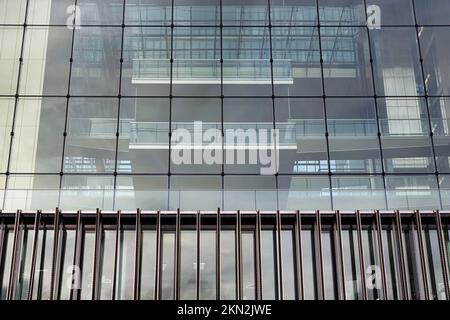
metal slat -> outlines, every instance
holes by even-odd
[[[242,263],[241,240],[241,214],[239,210],[238,209],[236,216],[236,235],[235,233],[236,239],[235,243],[236,249],[235,248],[236,260],[236,281],[237,279],[236,288],[236,296],[237,300],[242,300],[243,283],[242,278]]]
[[[276,256],[278,273],[277,282],[277,296],[278,300],[283,300],[283,282],[282,269],[283,271],[282,264],[282,255],[281,234],[281,215],[279,210],[277,210],[276,217],[277,242],[277,258]]]
[[[40,222],[41,216],[41,212],[42,211],[38,210],[35,215],[34,230],[33,244],[32,251],[32,257],[30,275],[30,280],[28,288],[27,298],[28,300],[32,300],[33,295],[32,297],[34,287],[34,283],[36,266],[37,252],[38,241]],[[1,244],[0,246],[0,251],[1,249]],[[1,251],[0,253],[0,258],[1,256]]]
[[[407,291],[408,286],[406,272],[404,252],[404,247],[402,233],[403,235],[403,229],[401,219],[400,211],[396,209],[395,213],[395,217],[397,232],[396,232],[398,248],[400,266],[402,283],[401,287],[402,299],[408,300],[408,289]]]
[[[425,300],[429,300],[430,298],[429,286],[428,282],[427,273],[427,269],[425,256],[423,240],[422,231],[423,231],[420,212],[417,209],[414,214],[415,220],[416,221],[417,233],[419,249],[420,260],[422,272],[422,279],[424,288]]]
[[[78,210],[77,213],[76,221],[75,238],[75,243],[73,260],[73,264],[77,269],[78,270],[82,270],[78,267],[80,267],[81,247],[81,238],[82,234],[81,230],[82,226],[81,217],[81,210]],[[81,279],[78,279],[78,288],[72,288],[70,291],[70,299],[73,300],[79,300],[80,291],[79,284],[80,286],[79,280]],[[82,275],[78,274],[77,277],[81,276]]]
[[[317,263],[315,264],[319,266],[319,269],[317,273],[318,279],[317,278],[318,284],[318,296],[319,300],[324,300],[325,298],[325,292],[324,277],[323,264],[322,245],[321,234],[322,236],[321,216],[319,211],[318,209],[315,213],[315,217],[316,219],[315,223],[316,229],[316,238],[316,257]]]
[[[304,299],[303,272],[302,253],[301,242],[302,244],[301,235],[301,216],[299,211],[297,209],[296,214],[296,227],[294,235],[295,243],[296,265],[296,277],[297,297],[300,301]]]
[[[345,292],[345,288],[344,265],[343,248],[342,239],[342,227],[341,214],[339,210],[335,210],[336,228],[336,232],[338,240],[338,261],[339,263],[337,264],[339,269],[337,273],[337,274],[339,278],[339,299],[342,300],[346,300]]]
[[[200,271],[201,257],[200,234],[201,220],[201,216],[200,211],[197,211],[196,216],[196,231],[197,235],[196,239],[197,243],[196,262],[197,262],[196,269],[196,300],[200,300]]]
[[[359,252],[360,271],[361,283],[361,288],[363,295],[363,300],[367,300],[368,298],[367,288],[366,283],[365,264],[364,259],[364,254],[362,238],[362,229],[361,216],[359,211],[358,209],[355,213],[356,216],[357,226],[358,248]]]
[[[386,274],[384,256],[384,249],[382,235],[382,227],[381,218],[379,210],[375,210],[375,215],[377,230],[377,234],[378,246],[380,261],[380,265],[382,280],[382,284],[383,298],[384,300],[388,300],[387,286]]]
[[[137,208],[136,215],[136,222],[135,220],[136,225],[135,227],[136,235],[135,242],[136,240],[135,249],[135,268],[134,273],[135,271],[134,284],[134,300],[140,300],[141,282],[141,266],[142,244],[142,231],[141,210]]]
[[[221,265],[220,248],[221,242],[220,244],[221,220],[221,215],[220,208],[217,209],[216,224],[216,250],[215,254],[216,256],[216,300],[220,300],[221,278]]]
[[[157,300],[160,298],[160,289],[161,267],[161,235],[160,216],[160,212],[158,209],[156,216],[156,249],[155,278],[154,295],[154,299]]]
[[[175,238],[174,262],[175,266],[174,268],[175,296],[175,300],[179,300],[180,298],[180,282],[181,262],[181,258],[180,260],[181,252],[181,220],[180,209],[177,209],[176,215]]]
[[[7,300],[14,300],[15,285],[16,281],[16,276],[18,272],[17,268],[19,253],[20,244],[19,243],[19,226],[21,221],[22,211],[18,209],[15,215],[14,230],[14,236],[12,254],[11,262],[10,266],[9,283],[7,293]]]
[[[60,220],[61,210],[57,208],[55,211],[54,220],[54,240],[53,245],[52,262],[51,281],[50,296],[50,300],[55,300],[58,296],[58,280],[59,272],[57,271],[59,267],[59,242]]]
[[[444,289],[445,287],[446,299],[450,301],[450,295],[449,278],[447,266],[448,266],[448,258],[446,253],[445,242],[443,234],[443,229],[442,224],[441,215],[439,210],[438,210],[434,212],[436,221],[438,234],[440,252],[441,262],[441,266],[443,271]]]
[[[113,280],[112,293],[112,300],[115,300],[116,298],[117,282],[118,254],[120,242],[121,221],[121,212],[120,209],[117,213],[116,226],[116,232],[114,260]]]
[[[95,234],[94,258],[93,283],[92,296],[92,300],[98,299],[99,295],[99,288],[100,268],[100,257],[99,257],[101,250],[102,225],[101,223],[102,219],[102,215],[100,209],[96,210]]]
[[[256,248],[255,261],[255,277],[256,281],[255,285],[256,293],[256,300],[261,300],[262,298],[262,283],[261,260],[262,260],[261,253],[261,215],[259,209],[256,213],[256,228],[255,237],[256,243],[255,250]]]

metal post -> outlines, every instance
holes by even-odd
[[[362,238],[362,229],[361,216],[359,210],[356,210],[355,215],[356,213],[357,228],[358,246],[359,254],[360,270],[361,284],[361,288],[363,295],[363,300],[367,300],[368,298],[366,282],[365,273],[365,269],[364,254]]]
[[[142,227],[141,214],[141,210],[138,208],[136,212],[136,224],[135,229],[136,227],[135,250],[135,267],[134,290],[134,300],[140,300],[141,276],[141,269],[142,241]]]
[[[402,282],[401,289],[402,299],[407,300],[408,300],[408,289],[407,291],[408,286],[405,263],[404,251],[404,247],[402,233],[403,235],[403,230],[400,213],[399,210],[396,210],[395,213],[396,226],[397,230],[396,235],[397,233],[397,239],[399,255],[401,275]]]
[[[60,223],[60,219],[61,211],[56,207],[54,218],[54,238],[52,259],[51,281],[50,296],[50,300],[57,299],[58,295],[58,281],[59,271],[58,273],[59,265],[59,239]]]
[[[277,296],[278,300],[283,300],[283,291],[282,262],[282,255],[281,234],[281,217],[280,212],[281,211],[277,210],[276,218],[277,240],[277,259],[276,257],[277,263],[278,274],[277,281],[278,284],[277,289],[278,287]]]
[[[121,212],[120,209],[117,213],[116,226],[116,235],[114,259],[113,280],[112,296],[112,300],[116,300],[117,280],[118,258],[118,254],[120,242],[121,221]]]
[[[100,255],[101,249],[102,227],[102,215],[100,209],[97,208],[96,213],[95,236],[95,244],[94,251],[95,249],[94,258],[94,264],[93,281],[92,300],[98,299],[99,295],[100,268]]]
[[[337,228],[336,232],[338,240],[338,257],[339,263],[337,264],[338,268],[338,270],[337,274],[339,278],[339,296],[340,300],[346,300],[345,291],[345,286],[344,263],[343,251],[342,236],[342,227],[341,214],[339,210],[335,210],[336,228]]]
[[[296,224],[294,232],[295,237],[295,244],[296,266],[296,275],[297,298],[300,300],[304,300],[303,271],[302,257],[301,236],[301,217],[298,209],[296,212]]]
[[[430,298],[429,288],[427,276],[427,270],[425,256],[423,240],[422,232],[422,228],[421,215],[419,210],[416,210],[414,215],[415,215],[416,224],[417,228],[417,233],[419,249],[419,253],[422,272],[422,276],[423,284],[424,288],[425,300],[429,300]]]
[[[77,210],[77,217],[75,235],[75,244],[73,260],[73,265],[77,267],[80,267],[81,247],[81,238],[82,234],[81,229],[82,228],[81,221],[81,210]],[[70,299],[73,300],[78,300],[79,298],[80,288],[72,288],[70,291]]]
[[[242,274],[242,262],[241,241],[241,215],[240,210],[237,210],[236,221],[236,235],[235,233],[236,239],[235,243],[236,247],[235,253],[236,255],[236,277],[237,283],[236,287],[237,293],[236,298],[237,296],[237,300],[242,300],[243,283]]]
[[[178,207],[176,214],[175,246],[174,257],[175,273],[174,271],[175,287],[175,300],[179,300],[180,298],[180,284],[181,262],[181,231],[180,229],[181,225],[181,221],[180,223],[181,217],[180,210]]]
[[[201,257],[200,234],[201,220],[201,216],[200,211],[197,211],[196,218],[196,226],[197,238],[196,236],[197,243],[196,262],[197,262],[196,269],[196,300],[200,300],[200,271]]]
[[[386,274],[384,256],[384,249],[382,235],[382,230],[383,232],[380,214],[379,210],[375,210],[375,215],[377,230],[378,247],[380,260],[380,266],[382,278],[382,284],[383,298],[384,300],[388,300],[387,286]]]
[[[18,251],[20,246],[19,241],[19,227],[21,220],[22,211],[18,210],[15,215],[14,229],[14,233],[13,246],[11,262],[10,266],[9,283],[7,293],[7,300],[13,300],[14,298],[17,271],[17,261],[20,256]]]
[[[216,253],[215,251],[216,257],[216,300],[220,300],[221,278],[221,270],[220,249],[221,243],[220,243],[221,221],[221,215],[220,208],[217,209],[216,224]]]
[[[446,296],[446,300],[450,300],[450,295],[449,278],[447,266],[448,266],[448,259],[445,248],[445,243],[443,234],[443,230],[441,216],[439,209],[438,211],[435,211],[435,216],[437,228],[439,243],[440,252],[441,260],[441,264],[443,272],[443,277]]]
[[[35,274],[36,267],[37,251],[38,240],[41,212],[42,211],[38,210],[35,215],[34,230],[33,244],[32,251],[32,258],[30,274],[30,280],[28,289],[27,298],[28,300],[32,300],[32,298]],[[0,255],[1,257],[1,252]]]
[[[316,210],[315,216],[316,220],[315,222],[316,230],[316,248],[317,246],[316,253],[316,257],[318,268],[318,295],[319,300],[324,300],[325,298],[325,292],[323,264],[322,247],[321,235],[322,233],[321,219],[321,215],[319,210]]]
[[[255,262],[256,268],[255,272],[256,284],[255,288],[256,290],[256,300],[261,300],[262,298],[262,282],[261,261],[262,257],[261,256],[261,215],[259,209],[256,213],[256,228],[255,233],[256,247]]]
[[[156,217],[156,261],[155,282],[155,286],[154,299],[157,300],[160,298],[160,289],[161,267],[161,235],[160,216],[160,212],[158,209]]]

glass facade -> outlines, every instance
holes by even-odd
[[[450,210],[450,87],[449,70],[450,1],[439,0],[0,0],[0,212],[98,209],[111,212],[144,210],[177,211],[275,211],[418,210],[425,211]],[[81,289],[75,299],[185,298],[264,299],[293,298],[440,298],[448,263],[440,264],[437,225],[404,223],[401,240],[388,225],[377,231],[371,225],[344,218],[340,236],[336,236],[336,221],[327,218],[319,232],[313,221],[298,234],[291,228],[274,229],[271,220],[231,225],[216,231],[189,223],[172,224],[172,219],[161,231],[151,218],[137,229],[137,219],[104,224],[100,232],[94,221],[65,220],[58,231],[54,224],[39,223],[36,229],[23,224],[19,239],[5,220],[1,223],[0,270],[5,280],[18,263],[20,272],[1,297],[14,293],[14,298],[74,298],[74,292],[54,283],[54,271],[63,284],[68,278],[64,271],[77,261]],[[385,292],[361,292],[361,270],[380,263],[385,263]],[[302,283],[299,287],[298,247],[295,242],[302,242]],[[220,238],[228,239],[229,247],[211,247]],[[143,281],[134,286],[132,274],[138,274]],[[143,239],[136,253],[135,233]],[[414,254],[418,242],[424,254]],[[36,261],[35,271],[31,271],[30,260]],[[201,252],[197,260],[188,252]],[[227,271],[217,278],[217,268]],[[395,255],[401,241],[404,248]],[[145,255],[156,250],[159,255]]]

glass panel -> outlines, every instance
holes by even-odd
[[[222,2],[222,17],[224,25],[269,25],[269,9],[267,0],[248,0],[240,1],[230,0],[226,0]]]
[[[415,210],[419,209],[424,210],[435,210],[440,208],[439,195],[437,187],[436,176],[388,176],[386,179],[387,196],[388,204],[388,209],[408,209]]]
[[[130,300],[134,298],[134,292],[135,250],[135,230],[122,230],[120,233],[120,238],[119,249],[117,259],[117,267],[116,290],[116,299],[121,300]]]
[[[298,208],[302,208],[302,210],[331,210],[331,202],[330,183],[328,177],[280,176],[278,178],[278,198],[280,210],[298,210]]]
[[[447,43],[446,39],[450,36],[450,28],[446,27],[429,27],[420,29],[420,38],[424,70],[428,95],[438,96],[443,95],[449,95],[450,91],[448,85],[449,77],[446,71],[447,61],[445,58],[450,55],[450,48]]]
[[[27,21],[28,24],[57,25],[67,24],[72,26],[74,15],[74,6],[75,0],[59,0],[55,1],[49,0],[28,0],[28,4]],[[84,13],[80,12],[76,15],[80,18],[80,13],[83,14]]]
[[[220,99],[202,99],[198,98],[188,99],[179,99],[175,98],[172,103],[172,120],[171,127],[172,133],[170,162],[171,160],[171,172],[178,173],[221,173],[223,160],[220,153],[222,146],[220,138],[221,122],[221,104]]]
[[[415,24],[414,19],[414,15],[411,0],[372,0],[367,3],[368,9],[370,5],[375,5],[379,6],[381,14],[381,27],[384,27],[384,25],[409,25],[413,26]],[[369,16],[373,16],[374,12],[369,10]],[[416,3],[422,2],[424,1],[416,1]]]
[[[169,149],[169,123],[170,103],[168,99],[149,99],[139,98],[137,99],[121,99],[119,130],[120,135],[118,149],[117,171],[121,173],[168,173]]]
[[[438,177],[440,184],[440,192],[442,204],[444,210],[449,210],[450,208],[450,175],[439,175]]]
[[[370,60],[370,50],[367,32],[367,28],[345,27],[326,27],[321,29],[321,38],[323,65],[324,80],[325,84],[325,94],[333,96],[369,96],[373,95],[373,88],[371,67]]]
[[[64,300],[70,300],[70,292],[72,288],[78,289],[72,285],[75,284],[80,280],[74,278],[77,271],[74,267],[75,241],[75,237],[76,233],[75,230],[61,230],[60,235],[61,247],[60,251],[61,255],[60,260],[62,263],[60,271],[60,279],[61,277],[60,286],[59,299]]]
[[[65,27],[31,27],[26,29],[23,53],[23,62],[21,72],[19,90],[19,94],[24,95],[67,95],[69,82],[68,84],[70,65],[70,60],[72,44],[72,30]]]
[[[163,300],[172,300],[175,298],[174,291],[174,274],[175,270],[174,265],[175,243],[175,232],[163,232],[161,235],[162,239],[161,240],[162,245],[161,252],[161,264],[160,268],[161,276],[161,284],[160,282],[161,289],[160,298]]]
[[[254,248],[255,250],[254,236],[254,232],[249,232],[243,231],[241,235],[241,243],[242,273],[242,300],[255,300],[255,255]]]
[[[114,176],[81,175],[64,175],[63,177],[60,201],[60,208],[68,210],[75,208],[82,210],[92,210],[92,208],[99,208],[103,210],[113,210],[113,198]],[[80,202],[80,198],[82,198],[83,202]]]
[[[223,65],[220,64],[221,52],[220,29],[207,27],[197,28],[193,27],[189,28],[178,28],[173,29],[173,62],[171,72],[172,91],[175,96],[219,96],[221,93],[222,69],[223,67],[223,79],[224,83],[238,83],[240,79],[240,72],[245,72],[244,65],[239,69],[240,63],[235,60],[230,60],[224,61]]]
[[[169,198],[168,182],[168,178],[164,176],[118,176],[116,181],[115,202],[115,207],[124,210],[136,210],[136,208],[140,208],[144,210],[166,210],[168,207]]]
[[[384,189],[383,178],[378,176],[341,176],[337,177],[332,177],[333,204],[333,208],[337,210],[349,210],[354,211],[356,207],[360,210],[367,210],[382,209],[386,208],[385,190]]]
[[[188,300],[192,300],[196,299],[196,278],[197,262],[197,240],[196,231],[186,230],[182,230],[180,234],[181,237],[180,242],[181,246],[180,251],[181,252],[180,259],[180,299]]]
[[[14,236],[14,232],[11,230],[4,230],[1,236],[3,236],[3,245],[4,251],[1,258],[0,273],[0,300],[6,300],[7,296],[7,292],[9,287],[9,282],[11,270],[11,263],[13,252]]]
[[[234,175],[224,177],[224,206],[225,210],[259,210],[266,211],[277,210],[277,197],[275,176],[256,176]]]
[[[24,23],[24,20],[27,0],[0,0],[0,24],[20,24]]]
[[[155,292],[155,281],[156,253],[157,255],[156,246],[156,231],[152,230],[143,230],[142,233],[141,270],[141,288],[140,298],[146,300],[153,300]]]
[[[123,18],[123,0],[78,0],[76,4],[80,7],[81,13],[81,25],[115,25],[122,24]]]
[[[264,175],[273,174],[277,172],[275,149],[276,141],[271,133],[274,127],[273,118],[273,104],[271,99],[256,99],[247,98],[243,99],[225,99],[223,111],[224,131],[224,160],[225,164],[224,169],[226,173],[256,173]]]
[[[417,17],[418,23],[428,25],[440,25],[449,23],[450,9],[450,3],[445,0],[434,0],[432,1],[415,1],[415,9]]]
[[[95,232],[86,231],[84,234],[84,238],[82,260],[81,288],[81,300],[92,300],[93,284],[94,263],[95,245]],[[129,270],[120,270],[129,273],[133,273]]]
[[[113,288],[114,266],[115,245],[116,241],[116,230],[105,230],[102,232],[101,245],[101,249],[99,257],[99,268],[100,272],[98,282],[99,280],[99,298],[102,300],[108,300],[112,299]]]
[[[312,26],[317,24],[317,13],[316,0],[270,0],[271,12],[271,21],[272,25],[279,25],[300,26],[307,25]]]
[[[291,98],[275,100],[275,123],[276,127],[279,131],[279,172],[291,174],[310,173],[321,173],[328,174],[327,147],[325,133],[325,123],[324,116],[323,99],[303,98],[305,99]]]
[[[116,140],[118,99],[102,99],[74,98],[70,100],[67,123],[67,135],[65,147],[64,168],[64,172],[79,173],[115,172]]]
[[[426,102],[423,99],[397,98],[378,99],[378,109],[380,114],[381,140],[383,150],[383,154],[386,172],[401,173],[435,173],[433,153],[430,136]]]
[[[223,67],[223,78],[224,82],[223,89],[225,95],[232,96],[270,96],[272,91],[272,74],[270,60],[270,49],[269,28],[245,27],[228,27],[222,29],[222,47]],[[279,72],[282,80],[289,71],[286,64],[282,64]],[[223,13],[225,18],[225,10]]]
[[[437,166],[437,171],[445,173],[450,173],[450,99],[444,98],[429,98],[429,107],[432,127],[433,129],[433,137]]]
[[[319,39],[317,29],[312,27],[273,27],[271,32],[272,38],[272,56],[274,60],[273,67],[273,80],[275,94],[279,96],[322,96],[321,66],[319,61],[321,60]],[[305,9],[304,13],[307,19],[314,18],[310,15],[315,14],[311,10]],[[267,91],[265,95],[270,94]]]
[[[221,230],[220,253],[220,260],[221,264],[220,269],[221,275],[220,277],[221,281],[220,286],[221,300],[234,300],[236,297],[236,255],[235,248],[236,244],[235,231],[233,230]]]
[[[10,99],[0,98],[0,172],[6,172],[7,170],[9,155],[9,148],[11,139],[10,134],[12,130],[13,118],[15,103],[15,99]],[[1,67],[0,70],[4,70]],[[4,78],[0,76],[0,79]]]
[[[365,23],[365,6],[363,0],[342,0],[338,1],[330,0],[318,0],[320,17],[319,18],[321,24],[326,25],[357,25]]]
[[[37,98],[35,99],[19,99],[15,121],[14,136],[11,157],[10,172],[27,173],[60,173],[61,161],[63,150],[63,137],[67,100],[62,98]]]
[[[216,299],[216,233],[217,232],[213,231],[201,230],[200,241],[200,287],[199,289],[200,299],[209,300]]]
[[[297,284],[296,265],[294,234],[295,230],[281,230],[282,259],[282,273],[283,295],[283,300],[295,300],[297,297],[296,282]]]
[[[378,134],[377,117],[373,99],[327,99],[327,117],[329,137],[330,159],[331,172],[372,173],[377,173],[381,172],[380,144],[377,136]]]
[[[171,176],[170,185],[169,206],[170,210],[175,210],[178,208],[183,208],[183,210],[207,210],[213,208],[217,209],[222,206],[221,176],[197,176],[181,175],[179,176]],[[203,199],[200,203],[199,199]]]
[[[261,230],[261,265],[262,287],[262,299],[267,300],[275,300],[277,293],[277,285],[276,281],[277,277],[276,258],[276,251],[275,247],[276,243],[276,235],[275,231],[271,230]]]
[[[125,4],[125,23],[135,25],[170,25],[172,20],[172,0],[127,0]]]
[[[170,85],[171,67],[170,63],[172,42],[171,37],[172,32],[170,28],[164,27],[127,27],[124,29],[123,50],[123,56],[121,90],[121,95],[132,96],[168,96],[170,91]],[[125,4],[129,6],[129,0]],[[147,10],[151,10],[146,5]]]
[[[416,32],[415,28],[395,27],[397,28],[387,27],[383,27],[382,29],[372,33],[370,38],[371,42],[372,55],[374,60],[374,71],[376,90],[377,95],[392,96],[415,96],[424,94],[423,80],[420,66]]]
[[[119,92],[120,58],[122,38],[122,28],[106,27],[83,27],[75,31],[73,50],[73,60],[71,78],[71,95],[117,96]],[[107,17],[104,13],[102,16]]]
[[[176,25],[219,25],[221,20],[220,0],[198,0],[194,1],[190,0],[174,0],[174,15],[173,20]],[[224,6],[228,5],[225,1]]]
[[[0,30],[0,43],[9,45],[2,45],[0,48],[0,95],[16,95],[19,69],[19,60],[22,46],[23,28],[1,27]]]

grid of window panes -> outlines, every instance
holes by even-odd
[[[169,209],[198,210],[220,208],[225,210],[356,209],[441,209],[450,208],[450,87],[449,70],[450,2],[446,0],[103,0],[0,0],[0,200],[3,208],[48,209],[58,206],[67,209]],[[195,121],[202,121],[204,129],[279,129],[280,137],[277,175],[260,175],[262,164],[175,164],[171,159],[173,144],[170,137],[175,130],[182,129],[192,133]],[[382,22],[378,29],[367,22]],[[378,7],[382,18],[375,19]]]
[[[450,247],[450,212],[427,211],[365,212],[220,212],[140,212],[29,212],[3,212],[0,217],[0,300],[98,299],[105,300],[153,299],[168,300],[176,299],[269,300],[278,299],[291,300],[446,300],[450,295],[449,269]]]

